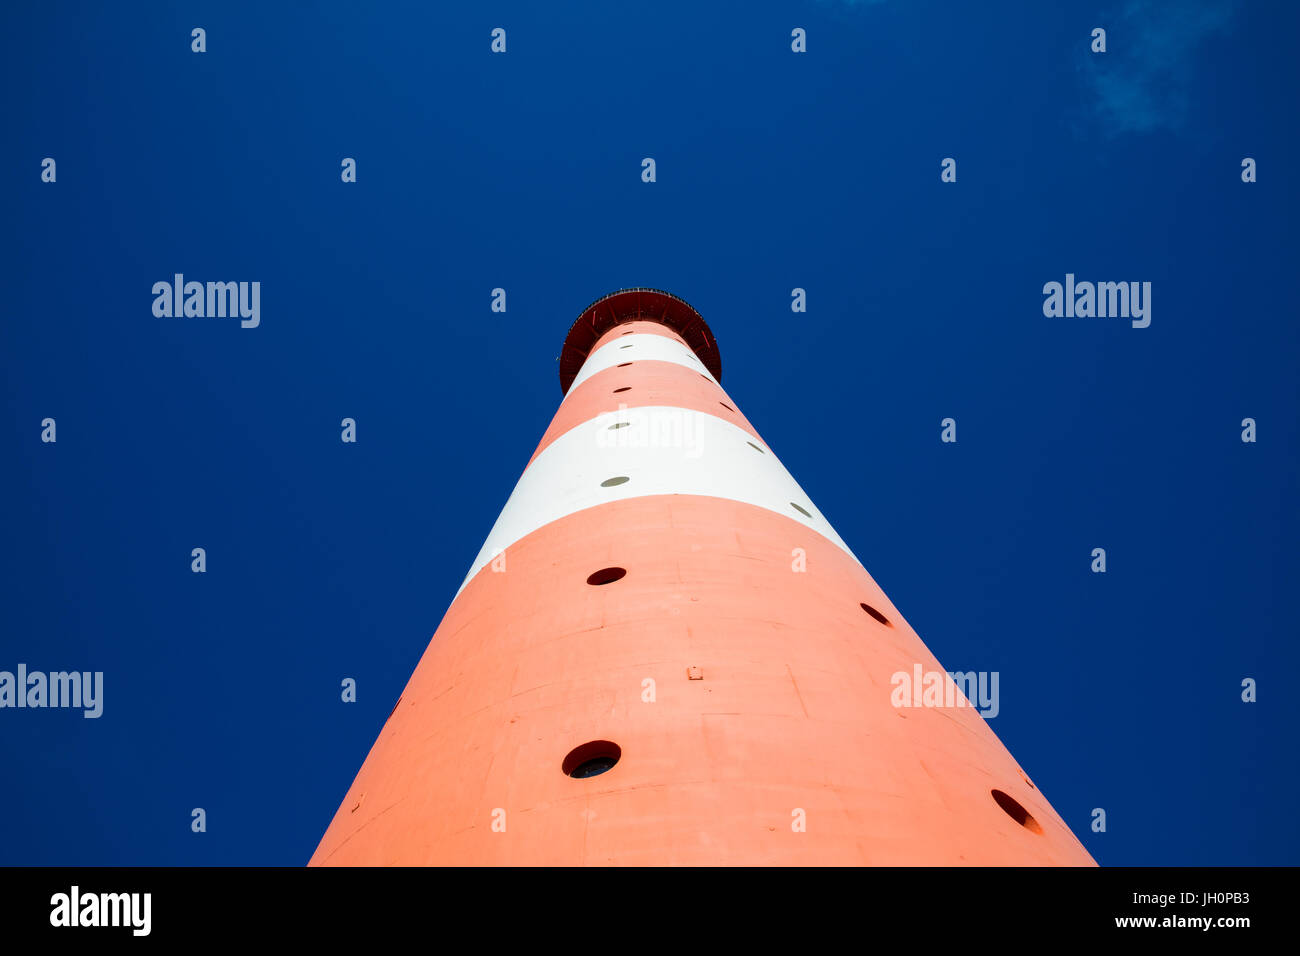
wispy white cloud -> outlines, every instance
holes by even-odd
[[[1191,104],[1189,88],[1194,77],[1195,58],[1202,45],[1229,26],[1238,4],[1236,0],[1129,0],[1115,16],[1095,24],[1107,30],[1107,53],[1099,54],[1087,53],[1087,98],[1094,117],[1110,134],[1151,132],[1160,129],[1176,130],[1185,123]]]

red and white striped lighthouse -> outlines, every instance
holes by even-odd
[[[658,290],[628,288],[588,306],[569,331],[559,365],[565,397],[315,853],[311,865],[1022,864],[1092,865],[1093,860],[813,503],[721,387],[718,345],[702,317],[684,301]]]

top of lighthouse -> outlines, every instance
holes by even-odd
[[[559,361],[559,372],[562,391],[566,393],[596,342],[613,326],[640,319],[660,322],[675,331],[691,347],[716,381],[721,381],[720,355],[716,341],[709,327],[697,311],[682,299],[660,290],[639,287],[622,289],[602,297],[586,307],[568,332]]]

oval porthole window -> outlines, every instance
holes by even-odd
[[[761,453],[765,453],[763,449],[759,446],[752,442],[745,442],[752,448]]]
[[[567,776],[577,778],[585,778],[600,775],[612,769],[618,762],[621,756],[621,748],[613,742],[602,740],[588,742],[573,749],[564,759],[562,766],[563,773]]]
[[[626,569],[619,567],[607,567],[592,573],[587,579],[587,584],[594,586],[606,585],[622,579],[627,574]]]
[[[991,795],[1004,812],[1019,824],[1032,832],[1040,834],[1043,832],[1041,826],[1023,806],[1003,791],[992,789]]]
[[[601,487],[612,487],[626,483],[630,480],[628,476],[616,476],[607,479],[601,482]]]
[[[621,387],[613,390],[614,393],[619,393],[624,392],[630,390],[630,385],[625,387]]]
[[[860,607],[870,616],[882,625],[893,628],[893,626],[889,619],[883,614],[871,606],[865,603],[860,603]]]
[[[621,363],[617,366],[615,367],[627,367],[633,364],[632,362],[624,362],[626,363]]]
[[[812,518],[811,513],[796,503],[790,502],[791,506],[800,513],[807,517]]]

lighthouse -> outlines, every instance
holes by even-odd
[[[563,399],[310,861],[315,865],[1095,865],[1086,850],[987,724],[978,707],[947,673],[722,386],[721,354],[710,328],[694,307],[666,292],[638,287],[609,294],[586,307],[569,330],[558,365]]]

